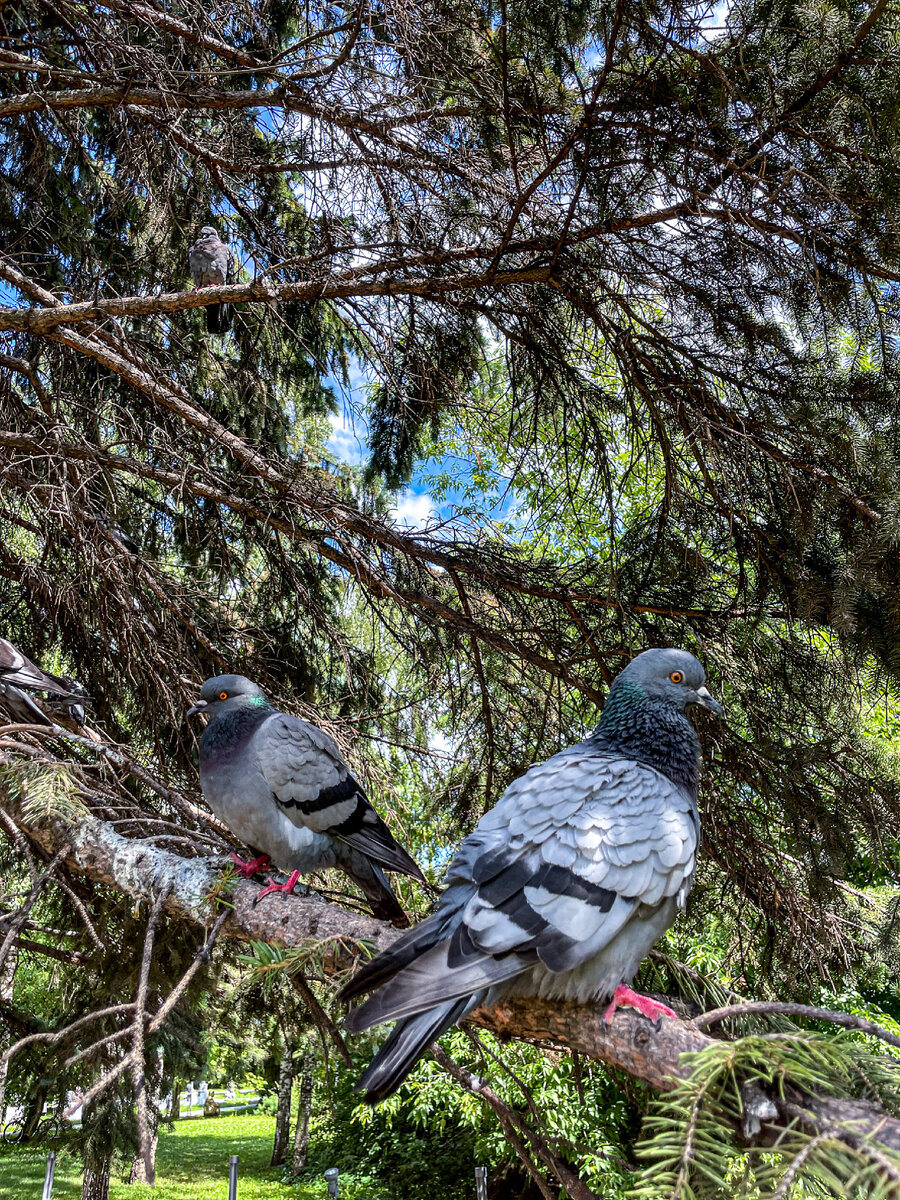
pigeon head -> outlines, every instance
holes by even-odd
[[[718,715],[722,715],[723,709],[705,687],[705,672],[699,660],[687,651],[655,648],[642,652],[627,665],[612,684],[614,689],[640,689],[645,696],[669,701],[682,711],[693,705],[701,706]]]
[[[203,226],[200,231],[200,236],[205,238],[209,237],[218,239],[219,235],[217,229],[209,225]]]
[[[269,703],[262,689],[256,684],[242,675],[228,674],[208,679],[203,683],[198,700],[187,712],[188,717],[200,712],[206,713],[213,717],[224,711],[246,706],[261,707],[269,707]]]
[[[600,721],[591,738],[605,749],[648,764],[661,772],[696,799],[700,766],[700,747],[698,737],[685,712],[690,706],[702,706],[719,715],[723,710],[705,688],[705,673],[699,661],[688,652],[670,649],[652,649],[639,654],[613,681]]]

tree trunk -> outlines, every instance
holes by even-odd
[[[310,1050],[303,1057],[300,1080],[298,1110],[292,1153],[292,1174],[296,1176],[305,1168],[308,1154],[308,1138],[314,1078],[315,1056]]]
[[[110,1158],[96,1160],[90,1167],[85,1167],[82,1184],[81,1195],[81,1200],[108,1200],[109,1194],[111,1163]]]
[[[158,1128],[154,1127],[151,1138],[151,1169],[149,1178],[143,1156],[139,1153],[133,1159],[130,1170],[128,1180],[129,1185],[136,1182],[149,1183],[155,1187],[155,1160],[158,1144]]]
[[[278,1100],[273,1151],[270,1165],[274,1166],[286,1162],[290,1131],[290,1115],[293,1074],[292,1046],[286,1037],[281,1057],[278,1086]]]
[[[27,1100],[21,1137],[21,1142],[30,1142],[37,1132],[44,1110],[50,1085],[49,1083],[41,1083],[35,1089]]]
[[[171,1106],[169,1116],[171,1120],[176,1120],[180,1119],[180,1096],[181,1088],[179,1079],[173,1077],[171,1084],[172,1092]]]
[[[13,990],[14,980],[17,963],[17,953],[15,948],[11,948],[6,960],[0,968],[0,1001],[11,1002],[13,998]],[[5,1095],[9,1062],[5,1061],[0,1064],[0,1128],[4,1124],[5,1108]],[[11,1039],[7,1032],[0,1030],[0,1052],[5,1051]]]

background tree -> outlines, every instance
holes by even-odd
[[[728,704],[728,727],[705,726],[704,860],[688,919],[675,930],[657,981],[706,1005],[714,988],[898,1014],[894,920],[898,794],[892,713],[898,668],[896,316],[898,187],[897,12],[887,4],[736,3],[725,13],[702,4],[386,4],[171,6],[146,0],[25,0],[0,12],[3,138],[0,436],[1,630],[47,667],[77,674],[94,696],[99,743],[56,740],[40,729],[8,728],[1,743],[7,953],[29,939],[88,959],[60,961],[40,1029],[11,1027],[9,1038],[56,1033],[76,969],[104,972],[96,921],[124,922],[144,878],[113,835],[157,865],[223,850],[231,843],[197,803],[192,739],[181,717],[203,676],[238,667],[259,680],[277,702],[330,725],[407,844],[438,873],[451,847],[514,775],[588,729],[610,678],[633,651],[664,642],[698,650]],[[148,1026],[202,1015],[194,987],[233,965],[233,952],[209,944],[226,924],[172,886],[132,918],[173,948]],[[844,1136],[840,1170],[811,1119],[777,1161],[787,1183],[820,1170],[828,1186],[848,1188],[866,1147]],[[364,370],[370,455],[363,473],[327,454],[328,418],[357,368]],[[201,296],[187,290],[187,247],[207,220],[217,224],[242,265],[238,283]],[[390,491],[423,472],[448,507],[440,523],[410,531],[390,519]],[[874,1092],[891,1108],[891,1080],[830,1041],[833,1093]],[[492,1114],[538,1175],[575,1188],[560,1159],[522,1131],[499,1097]],[[151,1043],[131,1017],[117,1041],[139,1105]],[[150,1004],[139,982],[148,939],[131,936],[118,1003]],[[327,894],[347,906],[334,932],[375,934],[342,881],[327,880]],[[214,297],[236,305],[232,334],[210,339],[197,309]],[[236,891],[229,931],[276,938]],[[777,1070],[810,1082],[808,1042],[800,1036],[797,1060]],[[669,1124],[684,1131],[693,1100],[680,1095]],[[83,1026],[80,1053],[108,1033],[103,1024]],[[426,902],[406,883],[401,894],[415,912]],[[703,1186],[687,1164],[678,1186]]]

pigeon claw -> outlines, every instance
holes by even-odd
[[[604,1024],[609,1025],[619,1007],[630,1007],[635,1009],[648,1019],[654,1022],[656,1029],[660,1028],[663,1015],[677,1020],[677,1014],[669,1007],[640,994],[623,985],[619,985],[616,989],[610,1003],[603,1014]]]
[[[262,898],[270,893],[275,892],[290,894],[298,882],[301,873],[298,871],[293,871],[283,885],[274,883],[270,877],[268,882],[268,886],[259,892],[254,903],[258,903]]]
[[[237,872],[242,878],[249,879],[252,875],[265,869],[271,866],[271,858],[266,854],[262,854],[255,858],[250,860],[243,860],[236,853],[232,852],[230,857],[237,867]]]

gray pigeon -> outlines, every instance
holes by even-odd
[[[140,547],[122,528],[111,520],[107,509],[103,506],[98,506],[94,512],[86,514],[86,520],[98,526],[131,555],[140,556]]]
[[[300,875],[330,867],[339,867],[363,889],[375,916],[406,925],[408,921],[386,879],[382,868],[400,872],[428,884],[414,860],[399,846],[349,770],[334,740],[319,728],[274,708],[256,684],[241,675],[224,675],[207,680],[201,687],[200,699],[187,713],[208,712],[210,719],[200,741],[199,768],[203,794],[214,813],[259,856],[246,864],[232,856],[247,877],[269,860],[290,876],[285,884],[266,887],[259,898],[271,891],[292,891]]]
[[[51,697],[69,701],[68,715],[76,724],[83,725],[85,721],[83,702],[89,698],[82,685],[74,681],[57,677],[45,672],[29,659],[8,640],[0,638],[0,693],[10,710],[25,721],[48,725],[53,723],[46,714],[21,688],[26,688],[48,693]]]
[[[611,1020],[617,1007],[629,1005],[654,1020],[674,1012],[627,987],[645,955],[683,907],[694,873],[699,834],[697,795],[700,767],[699,741],[685,714],[691,704],[722,712],[707,690],[702,665],[684,650],[652,649],[637,656],[613,682],[599,725],[588,738],[533,767],[513,783],[465,840],[449,868],[444,891],[434,913],[362,968],[341,993],[344,1000],[378,989],[345,1019],[351,1032],[389,1021],[398,1022],[357,1085],[373,1103],[393,1094],[431,1042],[475,1007],[515,994],[579,1001],[611,999],[603,1019]]]
[[[189,249],[189,266],[195,290],[234,282],[234,268],[233,257],[227,245],[221,241],[216,228],[204,225],[197,240]],[[214,303],[206,306],[206,326],[208,333],[223,334],[229,329],[231,321],[231,311],[228,303]]]

